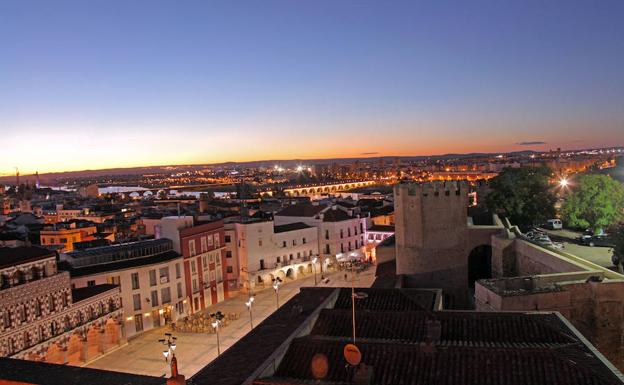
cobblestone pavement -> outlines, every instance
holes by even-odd
[[[87,364],[87,367],[155,376],[169,376],[169,368],[162,353],[164,346],[158,343],[158,339],[163,338],[163,334],[170,331],[167,326],[147,331],[129,341],[128,344],[97,359]],[[217,357],[217,343],[215,334],[199,333],[176,333],[177,339],[176,355],[178,362],[179,371],[188,378]],[[235,343],[250,330],[249,313],[245,304],[247,296],[242,294],[210,307],[207,311],[212,313],[218,310],[226,314],[234,312],[240,313],[240,319],[231,322],[227,327],[221,328],[219,335],[221,352]],[[253,307],[253,322],[256,326],[276,309],[276,297],[273,289],[269,288],[256,292]],[[281,305],[298,293],[300,288],[304,286],[314,286],[314,275],[302,279],[286,282],[279,289],[279,300]],[[326,276],[328,282],[319,282],[318,286],[331,287],[351,286],[350,275],[345,282],[345,272],[336,272]],[[357,275],[355,283],[356,287],[370,287],[374,280],[375,267],[371,268]]]

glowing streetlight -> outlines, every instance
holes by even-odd
[[[171,356],[171,375],[173,376],[175,371],[178,371],[173,367],[177,367],[177,364],[175,356],[176,340],[179,338],[174,336],[170,333],[165,333],[165,338],[158,339],[158,343],[159,342],[167,347],[167,349],[163,351],[163,356],[165,356],[165,362],[169,362],[169,356]]]
[[[296,171],[298,172],[302,172],[303,170],[303,166],[299,165],[298,167],[297,165]]]
[[[561,178],[559,182],[560,187],[564,188],[568,186],[569,184],[569,183],[568,179],[564,177],[565,178]]]
[[[273,279],[273,287],[275,291],[276,296],[276,300],[277,308],[279,308],[279,288],[282,282],[282,280],[280,277],[276,277],[278,278]]]
[[[247,307],[249,311],[250,319],[250,324],[252,330],[253,328],[253,323],[252,310],[252,306],[255,298],[252,296],[251,295],[246,303],[245,301],[245,304]]]
[[[214,319],[214,320],[211,324],[213,328],[214,328],[216,332],[217,342],[218,355],[220,355],[220,350],[219,331],[220,325],[222,321],[222,320],[225,316],[224,315],[221,311],[218,311],[209,315]]]

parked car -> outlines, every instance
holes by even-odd
[[[544,236],[540,236],[533,239],[536,243],[542,246],[548,246],[553,247],[554,245],[550,238],[546,235],[542,235]]]
[[[615,247],[615,242],[606,234],[605,233],[598,235],[589,235],[585,234],[580,238],[581,244],[586,245],[592,247],[596,246],[601,247],[611,247],[611,248]]]
[[[559,230],[563,228],[562,223],[563,222],[559,219],[549,219],[544,226],[546,228],[554,230]]]

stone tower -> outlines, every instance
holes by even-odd
[[[468,185],[464,182],[433,182],[424,184],[404,183],[394,186],[396,255],[396,264],[397,274],[404,275],[406,286],[411,287],[419,287],[442,288],[447,294],[463,298],[467,295],[467,253],[466,249],[468,238],[467,213],[468,201]]]

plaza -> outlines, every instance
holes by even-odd
[[[170,327],[162,327],[145,332],[129,340],[127,344],[94,361],[88,363],[86,367],[154,376],[170,376],[169,365],[165,360],[162,352],[167,348],[158,342],[167,332],[171,332]],[[199,333],[181,333],[173,333],[177,338],[177,347],[175,351],[178,362],[179,371],[188,378],[217,357],[217,334]],[[250,317],[245,303],[248,299],[246,295],[242,294],[206,309],[209,314],[220,310],[223,314],[240,313],[239,319],[231,321],[227,327],[219,328],[219,345],[222,352],[234,344],[242,337],[250,331]],[[275,292],[270,286],[266,289],[256,292],[253,304],[253,325],[257,325],[276,310],[277,303]],[[311,275],[304,278],[286,282],[279,287],[279,300],[280,306],[298,293],[300,288],[306,286],[314,286],[315,276]],[[351,284],[351,274],[347,275],[346,281],[344,271],[327,274],[322,282],[317,274],[318,287],[345,287]],[[370,268],[356,275],[355,287],[370,287],[375,279],[375,267]]]

